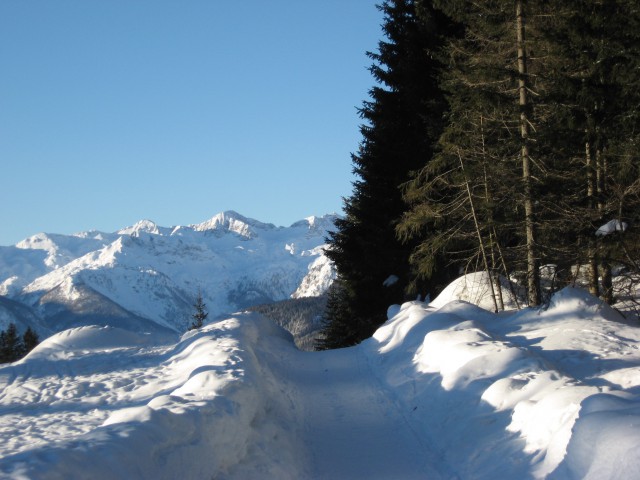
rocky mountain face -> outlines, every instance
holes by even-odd
[[[138,331],[162,330],[168,332],[183,332],[190,323],[196,296],[201,292],[211,318],[257,305],[292,298],[314,297],[325,294],[336,273],[322,251],[328,230],[332,229],[335,216],[311,217],[287,227],[279,227],[248,218],[228,210],[198,225],[163,227],[146,220],[113,233],[93,231],[67,235],[40,233],[9,247],[0,247],[0,329],[13,322],[22,330],[30,326],[45,335],[71,327],[91,324],[119,326]]]

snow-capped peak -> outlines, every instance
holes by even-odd
[[[119,230],[117,233],[121,235],[133,235],[135,236],[141,233],[159,234],[160,232],[158,227],[156,223],[150,220],[141,220],[132,226]]]
[[[335,221],[338,217],[338,215],[334,213],[335,214],[329,214],[318,217],[319,216],[311,216],[304,219],[296,222],[291,225],[291,228],[298,228],[303,227],[313,231],[324,230],[322,231],[331,230],[334,226]]]
[[[23,249],[44,250],[50,252],[57,250],[55,243],[48,234],[44,233],[39,233],[25,239],[14,245],[18,248]]]
[[[232,210],[230,210],[219,213],[210,219],[202,223],[190,226],[196,231],[211,231],[232,232],[247,238],[252,238],[256,236],[258,230],[269,230],[277,228],[273,224],[269,224],[248,218]]]

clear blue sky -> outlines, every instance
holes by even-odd
[[[366,68],[371,64],[364,52],[377,50],[382,19],[375,0],[55,0],[1,0],[0,5],[0,154],[2,169],[0,188],[0,245],[9,245],[38,232],[67,233],[93,229],[111,232],[146,218],[165,226],[202,222],[222,210],[234,209],[247,216],[285,226],[307,216],[341,211],[343,198],[351,193],[352,172],[350,153],[358,150],[360,120],[357,111],[375,82]]]

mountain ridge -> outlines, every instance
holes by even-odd
[[[336,274],[324,255],[325,239],[337,216],[332,214],[300,220],[287,227],[279,227],[246,217],[232,210],[219,213],[201,223],[183,226],[163,227],[150,220],[143,220],[112,233],[93,230],[70,235],[39,233],[25,239],[14,246],[0,247],[0,295],[37,313],[40,321],[36,328],[44,324],[53,332],[70,325],[83,326],[83,318],[108,320],[104,312],[117,311],[118,326],[125,329],[129,318],[131,328],[139,330],[140,319],[153,322],[161,328],[182,332],[189,324],[191,311],[197,292],[201,291],[212,317],[246,308],[252,305],[290,298],[323,295]],[[20,323],[30,326],[27,315]],[[6,314],[2,323],[8,323],[10,315]],[[77,304],[84,305],[78,312]]]

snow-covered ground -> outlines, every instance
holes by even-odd
[[[415,302],[389,308],[389,321],[360,346],[335,351],[303,352],[296,350],[288,334],[257,314],[240,314],[184,335],[177,343],[110,327],[82,327],[61,332],[46,340],[22,361],[0,368],[0,474],[1,478],[306,479],[517,479],[640,478],[640,329],[582,290],[568,288],[556,294],[548,308],[496,315],[458,298],[475,301],[478,291],[473,275],[459,281],[430,304]]]

